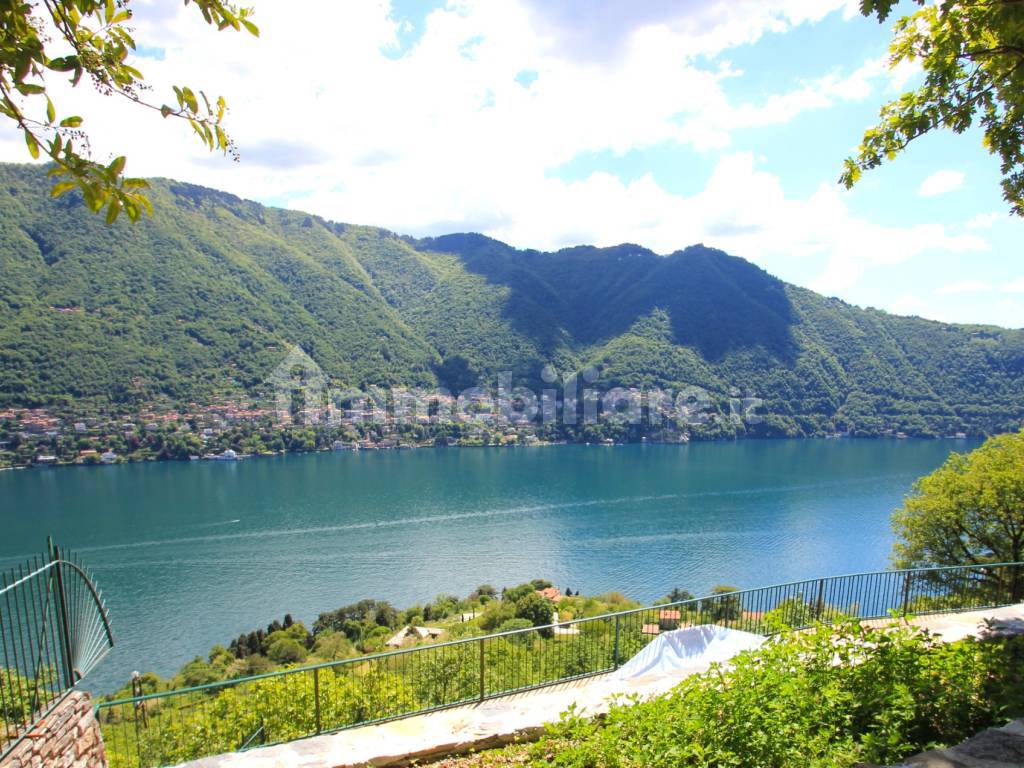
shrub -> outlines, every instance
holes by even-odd
[[[759,768],[848,766],[860,761],[889,764],[934,743],[955,743],[983,727],[1024,712],[1020,662],[1024,652],[1024,638],[993,641],[966,640],[946,645],[924,632],[905,627],[873,629],[850,623],[782,637],[755,651],[742,653],[729,664],[685,680],[674,691],[646,703],[617,703],[601,723],[570,710],[529,753],[538,765],[597,768],[716,766]]]
[[[515,602],[515,612],[516,618],[523,619],[530,621],[532,626],[543,627],[552,623],[554,616],[554,607],[551,601],[535,592],[530,592]],[[539,630],[542,637],[549,638],[554,635],[551,629]]]
[[[534,626],[532,622],[528,619],[522,618],[513,618],[505,621],[497,628],[497,632],[507,632],[517,630],[528,629]],[[529,639],[530,635],[525,635],[522,637]]]
[[[267,654],[270,660],[282,664],[298,663],[305,660],[307,653],[305,648],[299,642],[291,638],[283,637],[276,640],[269,646]]]

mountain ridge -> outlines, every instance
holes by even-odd
[[[849,428],[868,435],[894,429],[912,434],[942,434],[963,429],[981,433],[1016,428],[1024,417],[1024,331],[984,325],[948,324],[857,307],[782,281],[748,261],[698,244],[662,256],[635,244],[572,247],[549,253],[517,249],[478,233],[416,238],[247,201],[231,194],[172,180],[153,180],[154,219],[108,227],[87,212],[73,194],[52,202],[42,167],[0,164],[0,406],[83,402],[204,401],[233,391],[256,394],[288,344],[299,344],[339,386],[446,386],[455,392],[510,370],[517,382],[539,387],[542,366],[551,365],[562,375],[596,365],[605,387],[705,388],[717,399],[739,390],[765,399],[767,434],[816,434]]]

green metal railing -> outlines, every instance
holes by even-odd
[[[31,732],[34,725],[44,718],[103,657],[113,645],[109,621],[102,598],[81,563],[74,555],[61,552],[49,541],[47,553],[0,575],[0,759],[6,755]]]
[[[97,706],[111,768],[148,768],[178,763],[214,754],[282,742],[484,700],[520,691],[614,671],[661,633],[685,626],[716,624],[766,635],[848,617],[868,619],[910,614],[941,613],[988,608],[1020,602],[1024,593],[1024,562],[978,566],[887,571],[815,579],[723,594],[538,627],[444,642],[193,687],[103,702]]]

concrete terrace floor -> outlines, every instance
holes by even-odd
[[[703,663],[667,674],[616,681],[612,674],[598,676],[376,725],[366,726],[241,753],[229,753],[186,763],[181,768],[347,768],[351,766],[399,766],[482,749],[497,747],[516,741],[530,740],[541,732],[544,724],[556,720],[571,704],[593,716],[606,712],[613,697],[635,695],[648,698],[669,690],[686,677],[706,670],[711,664]],[[930,630],[948,642],[982,634],[987,619],[1009,629],[1024,631],[1024,604],[1001,608],[962,613],[917,617],[910,623]],[[868,622],[872,624],[888,624],[888,620]]]

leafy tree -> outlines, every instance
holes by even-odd
[[[672,603],[694,600],[694,596],[690,591],[676,587],[672,589],[670,593],[666,597],[667,602]]]
[[[511,587],[507,587],[502,590],[502,600],[514,603],[518,602],[523,597],[536,591],[532,583],[526,583]]]
[[[305,647],[296,640],[290,637],[284,636],[280,636],[275,639],[269,644],[267,652],[268,658],[275,662],[282,664],[286,664],[302,662],[306,659],[307,653]]]
[[[543,627],[552,623],[554,612],[554,607],[551,601],[536,592],[531,592],[515,601],[515,612],[516,618],[527,619],[536,627]],[[549,637],[553,635],[551,628],[540,631],[541,637]]]
[[[494,598],[497,597],[497,590],[493,585],[487,584],[480,584],[468,597],[469,602],[478,602],[485,603]]]
[[[392,628],[397,625],[398,611],[386,601],[378,601],[371,599],[364,599],[357,603],[342,607],[335,610],[321,614],[314,623],[312,632],[316,635],[328,629],[344,632],[352,640],[357,640],[362,632],[360,628],[362,624]]]
[[[78,186],[89,209],[96,213],[106,206],[108,223],[112,223],[123,209],[134,222],[142,212],[152,212],[152,205],[140,190],[148,187],[146,180],[124,177],[126,158],[121,155],[105,166],[89,158],[89,138],[80,115],[59,116],[45,79],[51,74],[68,73],[73,86],[78,86],[84,75],[101,94],[119,96],[164,116],[185,119],[208,148],[234,153],[233,145],[222,126],[227,104],[221,96],[212,103],[205,93],[183,85],[174,87],[175,105],[147,102],[142,73],[127,61],[137,45],[127,27],[133,15],[128,0],[15,0],[0,4],[0,113],[15,123],[23,134],[29,154],[36,159],[44,152],[54,164],[50,175],[65,178],[52,186],[51,195],[57,197]],[[253,11],[222,0],[185,0],[186,6],[192,1],[207,23],[221,30],[229,28],[259,35],[250,18]],[[66,55],[50,56],[55,49],[70,50]]]
[[[513,618],[505,621],[497,628],[497,632],[508,632],[518,630],[529,629],[535,625],[527,618]]]
[[[331,630],[327,630],[317,635],[312,650],[313,654],[323,661],[335,661],[359,655],[352,643],[344,633]]]
[[[506,601],[491,601],[486,605],[484,610],[478,621],[482,630],[487,631],[496,631],[498,627],[508,620],[515,618],[515,606],[512,602]]]
[[[221,676],[217,669],[209,662],[197,656],[190,662],[183,666],[178,675],[180,683],[180,687],[190,687],[208,684],[219,680]]]
[[[879,124],[866,131],[856,157],[846,159],[841,180],[848,188],[857,182],[863,172],[897,156],[912,140],[941,127],[961,134],[977,122],[984,132],[984,145],[1001,159],[1003,195],[1015,214],[1024,216],[1024,5],[1017,0],[943,0],[934,3],[915,0],[922,8],[896,22],[890,61],[892,67],[903,62],[917,62],[925,71],[925,81],[917,90],[908,92],[882,107]],[[897,0],[862,0],[861,9],[865,16],[875,15],[884,22]]]
[[[894,530],[899,538],[894,548],[894,560],[899,567],[970,565],[1003,562],[1016,562],[1024,559],[1024,432],[991,437],[980,447],[966,454],[953,453],[940,468],[915,482],[912,494],[893,515]],[[1013,584],[1014,598],[1021,597],[1021,580],[1018,575]]]
[[[742,605],[739,595],[731,595],[738,591],[736,587],[725,585],[716,585],[711,591],[712,598],[702,601],[700,605],[701,614],[708,614],[713,621],[731,621],[739,619],[742,614]]]

